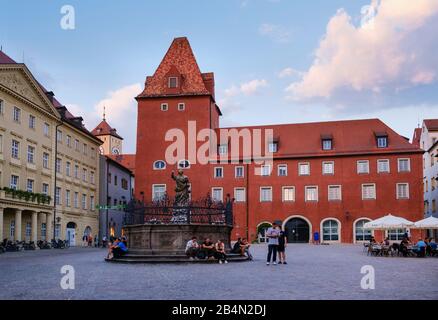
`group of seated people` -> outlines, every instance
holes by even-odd
[[[127,253],[128,250],[127,245],[127,241],[125,237],[121,237],[123,238],[115,238],[109,243],[108,248],[108,252],[107,259],[109,259],[118,258]]]
[[[190,260],[201,259],[217,259],[221,265],[223,263],[228,263],[227,259],[227,255],[225,249],[225,245],[223,241],[219,239],[215,244],[211,239],[207,238],[201,243],[198,243],[198,240],[196,236],[193,236],[187,243],[185,251]],[[250,246],[246,240],[239,238],[238,242],[234,246],[231,252],[234,253],[238,253],[244,257],[245,253],[249,254],[248,248]]]
[[[400,243],[392,243],[392,249],[401,253],[405,257],[409,255],[409,247],[413,247],[412,252],[416,254],[419,257],[425,257],[426,255],[431,256],[435,254],[437,250],[437,244],[433,238],[426,237],[425,239],[420,238],[416,244],[412,243],[409,237],[405,236]],[[389,237],[385,238],[384,242],[378,243],[374,237],[371,237],[370,242],[370,250],[372,250],[372,247],[376,245],[391,246]]]

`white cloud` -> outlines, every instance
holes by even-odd
[[[270,38],[276,42],[282,43],[286,43],[290,41],[292,35],[290,31],[283,27],[279,25],[264,23],[259,28],[259,34]]]
[[[239,85],[234,85],[224,90],[222,97],[218,102],[219,106],[221,107],[222,111],[226,110],[227,113],[236,111],[241,110],[241,104],[238,100],[238,96],[250,96],[255,95],[261,93],[261,88],[268,87],[268,82],[264,79],[254,79],[247,82],[242,83]]]
[[[291,77],[294,76],[301,77],[305,74],[302,72],[297,70],[290,67],[288,67],[282,70],[278,73],[278,77],[281,78]]]
[[[394,103],[393,99],[399,94],[422,85],[429,85],[437,81],[438,69],[438,31],[438,1],[434,0],[373,0],[370,5],[376,12],[374,16],[363,17],[361,26],[355,26],[347,13],[341,8],[329,21],[326,32],[315,52],[315,58],[312,65],[304,74],[301,80],[291,83],[286,90],[289,99],[301,101],[324,101],[331,105],[336,105],[344,111],[351,102],[370,102],[385,106]]]
[[[266,87],[267,85],[267,81],[264,79],[255,79],[248,82],[241,84],[240,89],[241,92],[245,95],[252,95],[258,92],[260,88]]]

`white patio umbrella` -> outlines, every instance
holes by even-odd
[[[416,222],[415,223],[413,227],[413,228],[420,229],[438,229],[438,218],[432,216]]]
[[[364,228],[367,229],[377,230],[400,229],[407,228],[415,226],[414,225],[414,223],[404,218],[395,216],[389,214],[381,218],[374,220],[364,224]]]

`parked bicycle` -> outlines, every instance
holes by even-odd
[[[41,249],[50,249],[52,248],[50,243],[45,240],[40,240],[37,242],[37,246]]]

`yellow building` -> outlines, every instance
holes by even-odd
[[[94,206],[99,203],[99,167],[98,152],[101,141],[88,132],[82,123],[82,118],[74,116],[54,98],[53,94],[40,85],[24,64],[16,63],[0,50],[0,235],[0,239],[32,241],[56,238],[69,240],[71,245],[77,245],[84,234],[98,235],[98,212]]]

